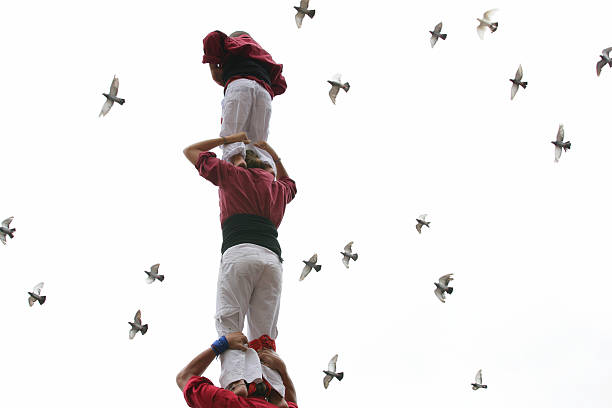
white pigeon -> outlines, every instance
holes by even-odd
[[[303,269],[302,273],[299,279],[299,281],[301,281],[310,273],[313,268],[316,272],[320,271],[321,267],[321,265],[317,265],[317,255],[316,253],[307,261],[302,261],[305,265]]]
[[[336,101],[336,97],[338,94],[341,87],[346,92],[348,92],[351,85],[347,82],[343,84],[341,81],[341,75],[339,74],[335,74],[332,78],[332,80],[328,80],[327,82],[332,85],[332,86],[329,92],[329,96],[331,100],[335,105]]]
[[[351,241],[344,247],[344,251],[340,251],[343,256],[343,257],[342,261],[346,268],[349,268],[349,260],[351,259],[355,262],[358,258],[358,254],[356,253],[352,253],[352,247],[353,241]]]
[[[322,370],[326,374],[323,380],[324,388],[327,389],[330,382],[333,378],[337,378],[339,382],[343,379],[344,372],[336,373],[336,365],[338,357],[338,353],[331,358],[328,364],[328,370]]]
[[[438,298],[441,302],[445,303],[445,293],[452,294],[454,288],[448,286],[453,279],[452,277],[453,273],[440,277],[438,283],[434,282],[436,288],[434,292]]]
[[[429,223],[430,225],[430,221],[425,221],[425,219],[427,216],[427,214],[422,214],[415,220],[417,221],[416,228],[419,234],[421,234],[421,230],[423,226],[430,228]]]
[[[156,264],[150,267],[151,271],[144,271],[147,275],[146,282],[150,284],[154,282],[157,278],[161,283],[165,279],[164,275],[162,275],[158,274],[158,271],[160,264]]]
[[[434,47],[438,40],[439,37],[443,40],[447,39],[447,34],[441,34],[441,32],[443,24],[442,21],[435,26],[434,31],[428,31],[431,35],[430,42],[432,48]]]
[[[511,93],[511,101],[514,98],[519,88],[519,86],[523,87],[525,90],[528,83],[526,82],[521,82],[523,75],[522,65],[519,65],[519,66],[515,74],[515,78],[509,80],[512,82]]]
[[[44,304],[46,300],[46,296],[41,296],[40,294],[44,284],[43,282],[39,282],[33,289],[32,292],[28,292],[29,296],[28,300],[30,308],[34,303],[38,301],[40,305]]]
[[[6,236],[8,235],[11,239],[14,238],[14,232],[17,230],[14,228],[10,228],[10,225],[14,218],[12,216],[4,220],[0,226],[0,240],[5,246],[6,244]]]
[[[601,70],[607,63],[611,68],[612,66],[612,60],[610,56],[610,52],[612,51],[612,47],[603,50],[602,51],[602,55],[600,55],[600,61],[597,62],[596,67],[597,76],[600,76]]]
[[[564,142],[564,129],[563,124],[560,124],[557,135],[556,140],[551,142],[555,147],[555,162],[558,162],[561,155],[562,151],[566,151],[571,148],[571,141]]]
[[[475,382],[471,384],[473,390],[477,390],[481,388],[485,389],[489,387],[488,386],[483,384],[482,377],[482,370],[479,370],[476,374],[475,378]]]
[[[125,99],[117,97],[119,82],[118,78],[115,75],[111,84],[109,94],[103,93],[106,98],[106,100],[99,115],[100,116],[104,116],[108,113],[115,102],[116,102],[122,105],[125,103]]]
[[[477,27],[477,32],[480,38],[484,40],[484,35],[487,28],[489,28],[492,33],[496,31],[498,27],[498,22],[492,22],[492,18],[494,14],[499,10],[497,9],[494,9],[487,11],[483,14],[483,18],[477,18],[479,24]]]
[[[134,338],[136,334],[140,331],[142,335],[146,334],[146,333],[148,329],[148,324],[142,324],[141,317],[141,311],[139,310],[135,313],[134,322],[127,322],[130,324],[131,328],[129,332],[129,338],[132,339]]]
[[[308,10],[309,2],[309,0],[302,0],[300,1],[300,5],[299,7],[295,6],[293,8],[297,10],[297,14],[295,16],[295,20],[298,28],[301,28],[303,19],[305,15],[308,15],[311,19],[313,18],[315,14],[315,10]]]

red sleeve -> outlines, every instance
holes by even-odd
[[[229,408],[242,407],[247,406],[241,401],[242,397],[239,397],[231,391],[217,387],[208,379],[204,377],[192,376],[183,389],[185,399],[190,408]]]
[[[220,64],[223,60],[226,53],[224,44],[227,37],[227,35],[220,31],[215,31],[208,34],[203,40],[203,44],[204,54],[202,62],[203,64],[209,63]]]
[[[288,407],[291,408],[298,408],[298,405],[296,403],[287,401]]]
[[[285,203],[288,203],[292,201],[295,196],[297,192],[296,184],[295,183],[291,178],[287,177],[283,177],[279,179],[278,178],[277,183],[284,189]]]
[[[287,90],[287,85],[284,77],[282,74],[282,64],[278,64],[279,69],[274,69],[274,72],[271,72],[271,87],[273,91],[275,96],[283,94]]]
[[[215,153],[208,151],[204,152],[201,152],[195,166],[198,170],[200,175],[215,185],[221,187],[223,187],[225,181],[231,173],[234,167],[233,165],[216,157]]]

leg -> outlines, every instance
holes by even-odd
[[[272,111],[271,106],[271,96],[263,87],[258,84],[257,83],[254,92],[255,97],[252,107],[252,114],[247,132],[249,139],[254,142],[267,141],[269,132],[269,125]],[[246,147],[255,151],[261,159],[271,165],[276,173],[275,165],[271,157],[267,152],[252,145]]]
[[[253,88],[250,80],[242,79],[238,79],[228,85],[225,96],[222,102],[222,122],[220,136],[224,137],[238,132],[245,131],[249,136],[249,123],[252,117],[252,107],[254,99]],[[227,145],[222,145],[223,153],[222,159],[228,161],[238,155],[244,159],[245,147],[244,143],[232,143]],[[238,163],[232,160],[234,164]]]

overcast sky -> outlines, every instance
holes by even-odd
[[[299,188],[278,232],[284,256],[284,284],[277,346],[296,384],[299,407],[370,406],[435,407],[610,407],[612,325],[609,287],[612,211],[609,122],[612,69],[606,66],[599,78],[594,70],[601,49],[612,46],[611,4],[601,1],[562,2],[506,1],[367,2],[311,0],[316,15],[298,30],[294,20],[296,0],[258,1],[30,1],[3,3],[0,30],[4,97],[0,99],[0,149],[2,160],[0,219],[14,215],[15,238],[0,248],[1,407],[186,407],[174,379],[179,370],[217,338],[213,320],[221,241],[217,188],[200,177],[181,152],[186,145],[219,135],[222,89],[211,80],[208,67],[202,64],[202,38],[211,30],[246,30],[283,65],[288,91],[274,99],[269,139]],[[477,17],[498,6],[499,31],[481,41],[476,33]],[[128,100],[102,118],[97,117],[114,74],[120,78],[119,96]],[[435,296],[433,282],[446,273],[455,273],[454,292],[443,305]],[[340,92],[335,107],[329,99],[327,79],[337,72],[352,85],[348,93]],[[323,370],[336,352],[344,380],[322,388]],[[555,164],[553,141],[561,122],[573,147]],[[139,308],[150,331],[130,341],[128,323]],[[529,86],[510,101],[510,81],[520,63]],[[43,280],[47,304],[28,307],[26,292]],[[303,263],[316,251],[323,269],[298,282]],[[345,270],[339,252],[350,240],[360,259]],[[147,285],[143,271],[157,262],[167,280]],[[441,20],[448,38],[431,49],[428,32]],[[432,227],[417,234],[415,217],[428,212]],[[477,369],[482,369],[487,390],[470,390]],[[206,375],[218,384],[219,363],[214,361]]]

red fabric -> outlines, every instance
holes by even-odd
[[[258,168],[246,169],[218,159],[212,151],[201,152],[196,165],[200,175],[215,185],[219,187],[219,200],[221,225],[230,216],[236,214],[251,214],[267,218],[278,228],[283,218],[286,206],[294,197],[297,191],[295,182],[287,177],[282,177],[277,180],[267,171]]]
[[[271,84],[269,85],[263,81],[255,78],[251,78],[264,86],[273,97],[284,93],[287,87],[286,81],[282,74],[282,64],[278,64],[272,59],[271,55],[260,46],[257,42],[247,35],[241,35],[238,37],[229,37],[221,31],[213,31],[206,36],[203,40],[203,44],[204,54],[202,62],[218,64],[222,66],[225,60],[229,56],[242,56],[246,58],[250,58],[264,64],[270,75]],[[226,82],[228,83],[237,78],[231,78]]]
[[[217,387],[208,379],[204,377],[194,376],[189,379],[183,390],[184,397],[189,407],[196,408],[278,408],[276,406],[260,398],[250,398],[240,397],[228,390]],[[294,408],[298,406],[292,402],[288,402],[289,407]]]
[[[248,344],[249,348],[253,348],[255,351],[259,351],[263,349],[271,349],[275,351],[276,351],[275,341],[272,339],[267,335],[262,335],[262,336],[249,342]]]

